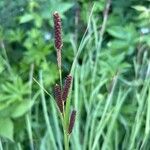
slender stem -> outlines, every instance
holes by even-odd
[[[25,118],[26,118],[27,131],[28,133],[30,145],[30,149],[33,150],[34,150],[33,138],[32,131],[31,123],[31,119],[28,113]]]
[[[60,83],[61,89],[62,87],[62,72],[61,68],[59,68],[59,73]]]
[[[45,93],[53,99],[52,95],[40,84],[33,76],[33,79],[39,86]]]
[[[65,150],[69,150],[69,143],[68,134],[67,136],[65,129],[64,132],[64,140],[65,144],[64,142],[65,146]]]
[[[2,143],[0,138],[0,150],[4,150],[3,149]]]
[[[31,122],[32,124],[31,119],[31,111],[30,113],[26,115],[26,119],[27,129],[28,134],[30,143],[30,146],[31,150],[34,150],[33,137],[32,133],[32,129]],[[34,65],[32,64],[30,69],[29,78],[29,87],[30,89],[29,100],[32,100],[32,96],[31,98],[32,92],[32,84],[33,80],[31,79],[33,79]]]
[[[3,55],[4,55],[7,67],[8,70],[11,75],[13,75],[13,72],[8,58],[6,50],[5,45],[3,41],[0,41],[0,45],[2,49]]]
[[[103,38],[105,31],[107,23],[109,10],[110,9],[111,1],[112,0],[107,0],[106,5],[104,12],[103,20],[102,25],[100,32],[99,43],[98,41],[96,53],[96,58],[94,66],[93,74],[92,81],[92,87],[91,91],[93,91],[95,78],[97,69],[98,61],[100,56],[100,52],[103,39]]]
[[[49,121],[49,116],[48,115],[46,103],[45,96],[43,89],[44,88],[43,83],[42,75],[42,71],[39,71],[39,76],[40,84],[42,88],[41,89],[41,97],[43,110],[45,122],[46,122],[47,129],[50,137],[50,140],[52,144],[53,149],[52,147],[52,149],[56,150],[57,148],[54,137],[52,130],[53,132],[51,125]]]
[[[64,121],[66,121],[65,117],[66,119],[65,110],[62,115],[61,113],[61,119],[63,128],[64,140],[64,144],[65,150],[69,150],[69,144],[68,135],[66,131],[67,131],[67,123]],[[59,69],[59,74],[60,82],[61,90],[63,88],[62,81],[62,71],[61,66],[57,65],[59,66],[59,67],[58,71]]]
[[[67,132],[67,125],[65,121],[65,112],[61,117],[63,129],[64,139],[64,150],[69,150],[69,136]]]
[[[95,2],[92,7],[91,11],[89,15],[88,23],[85,31],[80,43],[76,54],[71,67],[70,74],[73,74],[74,70],[75,69],[78,58],[82,50],[82,45],[83,47],[82,43],[83,44],[86,37],[86,35],[88,31],[90,24],[92,15],[95,7]]]
[[[21,144],[19,143],[17,143],[18,150],[22,150]]]

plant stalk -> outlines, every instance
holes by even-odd
[[[59,72],[60,84],[62,90],[62,71],[60,67],[59,70]]]
[[[67,132],[67,125],[65,121],[66,120],[65,117],[66,117],[64,112],[61,116],[62,124],[63,128],[64,140],[64,150],[69,150],[69,136]]]
[[[66,117],[67,117],[64,111],[63,115],[62,120],[63,118],[62,123],[63,127],[64,141],[64,148],[65,150],[69,150],[69,135],[67,131],[68,130],[68,126]]]

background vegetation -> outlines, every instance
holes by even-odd
[[[59,117],[57,111],[53,98],[53,88],[55,83],[59,82],[59,75],[56,60],[56,52],[54,46],[53,21],[52,16],[53,12],[57,10],[61,15],[63,24],[63,38],[64,44],[62,53],[63,61],[63,78],[71,71],[74,79],[72,93],[70,98],[72,105],[77,111],[77,118],[73,132],[71,136],[70,149],[77,150],[149,150],[150,146],[149,142],[150,138],[150,0],[140,0],[95,0],[91,1],[85,0],[15,0],[1,0],[0,3],[0,150],[11,150],[15,149],[24,150],[30,149],[51,150],[63,150],[63,135]]]

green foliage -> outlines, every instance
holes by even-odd
[[[13,141],[13,133],[14,127],[12,122],[11,119],[7,118],[0,118],[0,136],[7,138],[12,141]]]
[[[149,79],[150,75],[150,66],[149,62],[150,54],[150,1],[146,0],[141,1],[135,0],[112,0],[106,24],[103,24],[104,11],[107,0],[96,1],[78,0],[79,1],[59,0],[16,0],[12,1],[8,0],[1,0],[0,3],[0,149],[32,149],[39,149],[43,150],[56,149],[63,150],[63,133],[60,125],[60,121],[53,97],[53,90],[54,84],[59,82],[59,74],[56,62],[56,54],[54,46],[53,25],[53,20],[52,15],[54,11],[59,11],[62,17],[64,43],[64,47],[62,52],[63,62],[63,78],[71,70],[74,79],[72,95],[67,104],[67,118],[68,120],[72,104],[77,111],[77,120],[72,134],[70,138],[70,149],[74,150],[107,150],[105,149],[113,150],[122,149],[137,150],[141,149],[146,150],[150,149],[149,143],[150,121],[149,123],[150,113],[150,83]],[[42,72],[42,85],[39,80],[39,72]],[[105,25],[104,34],[100,33]],[[72,61],[74,65],[71,67]]]
[[[17,118],[23,115],[29,110],[30,110],[34,103],[34,101],[26,101],[28,100],[24,101],[26,100],[23,101],[18,104],[17,105],[11,115],[12,118]]]

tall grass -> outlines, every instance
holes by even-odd
[[[71,150],[121,150],[119,149],[128,150],[149,150],[150,148],[149,142],[150,138],[150,62],[147,57],[143,57],[142,64],[137,64],[136,59],[133,61],[135,72],[135,77],[126,79],[120,72],[120,69],[110,80],[105,72],[102,74],[100,73],[101,67],[100,59],[102,48],[103,37],[105,32],[106,25],[108,13],[105,13],[102,34],[98,30],[98,26],[93,15],[94,6],[93,6],[88,22],[87,28],[84,34],[78,49],[74,49],[75,55],[73,64],[71,70],[71,72],[74,77],[73,86],[73,90],[70,103],[74,106],[77,111],[77,116],[73,132],[70,138],[70,144],[69,146]],[[42,71],[39,71],[39,89],[41,96],[40,100],[35,105],[33,109],[35,110],[34,115],[30,114],[27,118],[27,128],[31,149],[50,150],[64,150],[63,132],[60,124],[61,120],[52,95],[45,91],[43,81]],[[0,149],[3,150],[3,144],[6,150],[8,149],[6,143],[0,142]],[[83,59],[81,64],[77,61],[81,53],[83,53]],[[73,39],[70,39],[73,48],[76,47]],[[45,122],[43,122],[37,117],[43,117]],[[40,134],[38,130],[42,130],[44,134]],[[90,49],[87,48],[90,42]],[[143,76],[138,75],[142,72]],[[16,150],[18,146],[14,146]]]
[[[147,59],[148,58],[143,58],[144,67],[146,66],[147,70],[143,73],[144,75],[142,79],[140,76],[136,77],[136,76],[131,80],[123,78],[123,76],[120,72],[120,70],[112,77],[112,81],[110,81],[105,73],[102,75],[99,74],[100,68],[100,64],[99,57],[95,59],[97,60],[97,65],[93,66],[95,63],[93,59],[95,53],[95,49],[101,56],[101,46],[99,46],[99,38],[103,40],[103,34],[99,36],[99,32],[94,18],[91,13],[89,20],[87,29],[80,44],[79,48],[75,57],[71,71],[74,77],[73,92],[71,103],[75,106],[75,108],[78,112],[74,131],[70,138],[70,149],[85,150],[100,150],[98,149],[106,150],[106,149],[110,150],[131,149],[129,150],[138,149],[144,149],[148,150],[150,147],[148,143],[149,139],[149,134],[150,98],[150,80],[149,76],[150,74],[149,67],[150,69],[150,64]],[[139,74],[143,69],[143,65],[140,65],[135,61],[134,65],[135,69],[139,68],[135,73]],[[55,138],[55,144],[59,141],[62,149],[63,145],[63,137],[58,137],[60,138]],[[81,53],[85,53],[81,64],[78,63],[78,58]],[[88,43],[92,44],[92,49],[85,51],[86,47]],[[51,146],[47,147],[44,144],[42,149],[51,149]],[[59,128],[59,121],[55,122],[55,126],[52,127],[55,129],[56,123]],[[107,84],[109,86],[108,90],[104,90]],[[58,135],[53,131],[53,137]],[[49,124],[53,124],[53,120],[51,120]],[[74,44],[72,39],[71,39],[72,46]],[[49,139],[44,138],[45,142]],[[53,117],[56,117],[54,113],[53,112]],[[95,70],[94,75],[93,74],[93,69]]]

